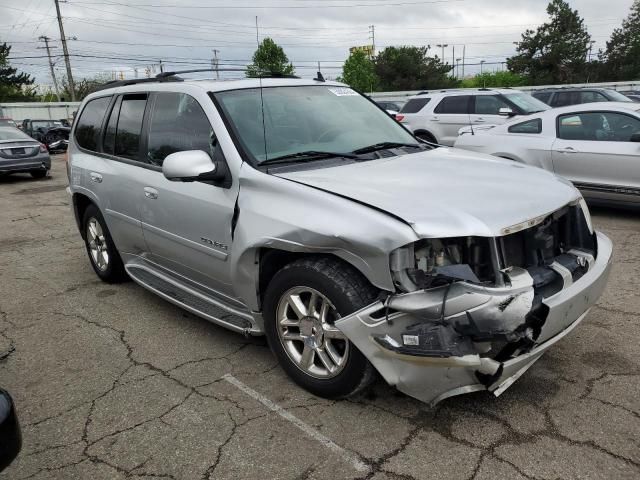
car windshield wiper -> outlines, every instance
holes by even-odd
[[[332,158],[337,158],[360,159],[360,158],[352,153],[333,152],[309,150],[285,155],[264,160],[258,164],[261,165],[284,163],[288,163],[319,159]]]
[[[421,148],[420,144],[401,143],[397,142],[382,142],[355,150],[351,153],[357,154],[361,154],[370,153],[381,150],[395,148],[404,147]]]

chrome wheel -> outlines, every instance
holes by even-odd
[[[104,233],[100,224],[95,217],[91,217],[87,223],[86,232],[86,236],[92,261],[97,268],[102,271],[106,271],[109,265],[109,256]]]
[[[326,379],[338,375],[345,367],[349,353],[349,343],[345,336],[333,323],[340,317],[335,308],[328,298],[316,290],[308,287],[294,287],[285,292],[280,299],[277,306],[276,316],[278,336],[288,356],[297,367],[307,374],[317,378]]]

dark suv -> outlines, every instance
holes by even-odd
[[[614,90],[603,88],[583,88],[578,87],[574,88],[569,88],[547,89],[532,92],[531,95],[541,101],[553,107],[559,107],[580,104],[598,102],[607,102],[611,101],[618,102],[632,102],[629,98]]]

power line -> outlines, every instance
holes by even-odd
[[[194,9],[216,9],[220,10],[225,9],[302,9],[327,8],[326,3],[315,5],[214,5],[200,5],[202,6],[190,5],[142,4],[120,4],[125,6],[136,7],[167,8]],[[395,3],[360,3],[341,5],[329,5],[330,8],[390,7],[412,5],[447,4],[453,2],[463,2],[467,0],[422,0],[420,1],[402,1]],[[75,1],[69,3],[73,5],[103,5],[105,2],[89,2]]]

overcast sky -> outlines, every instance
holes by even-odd
[[[145,75],[145,68],[156,69],[160,59],[165,65],[165,70],[208,67],[216,48],[221,68],[249,62],[256,45],[256,15],[259,39],[270,36],[282,46],[301,77],[314,75],[317,62],[321,61],[322,70],[327,77],[337,76],[350,47],[371,43],[369,25],[375,25],[375,45],[378,50],[390,45],[431,45],[432,53],[440,56],[442,51],[436,44],[448,44],[444,52],[449,63],[465,54],[465,74],[478,72],[480,59],[486,61],[484,69],[499,69],[506,58],[514,52],[514,43],[526,28],[533,28],[546,20],[546,0],[188,0],[69,0],[60,4],[66,36],[76,38],[68,42],[75,77],[90,77],[100,74],[122,74],[127,78]],[[46,58],[16,58],[45,55],[37,37],[45,35],[53,39],[57,76],[65,74],[54,0],[0,0],[0,40],[12,44],[12,64],[34,75],[38,83],[50,85],[51,81]],[[579,10],[595,42],[594,52],[603,47],[611,32],[627,15],[633,0],[602,0],[568,0],[572,7]],[[225,71],[224,76],[238,76]]]

